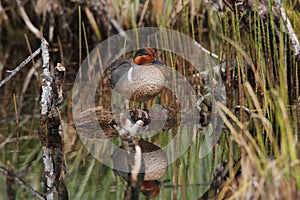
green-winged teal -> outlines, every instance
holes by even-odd
[[[160,190],[160,181],[158,181],[164,174],[168,165],[168,161],[166,153],[158,146],[144,140],[140,138],[139,143],[142,151],[145,168],[144,175],[144,181],[141,187],[141,192],[149,198],[154,197],[158,195]],[[128,182],[129,165],[128,161],[127,152],[123,150],[121,145],[121,148],[116,149],[112,155],[112,159],[115,173],[123,178]]]
[[[111,80],[110,78],[111,87],[113,88],[122,95],[126,98],[129,99],[141,102],[146,101],[151,99],[157,95],[161,92],[165,84],[165,78],[163,72],[157,67],[166,65],[159,61],[155,55],[155,51],[151,48],[144,48],[137,51],[133,59],[120,59],[111,64]]]

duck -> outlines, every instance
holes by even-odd
[[[140,139],[138,142],[141,148],[143,154],[144,166],[144,180],[141,186],[141,192],[148,198],[152,198],[158,195],[160,191],[161,181],[157,181],[165,174],[168,164],[167,154],[158,146],[150,142]],[[115,174],[122,177],[126,181],[128,181],[128,173],[129,169],[128,167],[127,152],[123,150],[123,146],[121,146],[115,150],[112,155],[112,158],[114,169]]]
[[[138,50],[132,59],[119,59],[114,62],[110,65],[111,73],[110,82],[111,88],[115,89],[120,94],[127,99],[132,100],[139,102],[143,102],[152,99],[160,93],[164,87],[165,83],[165,77],[163,73],[159,67],[167,66],[157,59],[155,52],[152,48],[147,47]]]

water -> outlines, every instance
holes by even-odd
[[[15,168],[15,173],[23,179],[35,189],[42,193],[41,179],[43,170],[41,145],[37,133],[40,113],[39,96],[39,91],[41,67],[41,58],[39,57],[35,59],[36,72],[30,63],[8,82],[6,86],[0,88],[0,130],[1,134],[0,138],[1,166],[5,166],[9,160]],[[206,135],[212,134],[205,126],[201,128],[191,119],[182,119],[173,124],[165,124],[162,117],[160,122],[149,128],[147,134],[141,136],[146,140],[162,148],[166,153],[169,164],[163,176],[159,179],[160,181],[169,180],[162,184],[157,199],[196,199],[204,193],[209,186],[211,175],[216,164],[222,161],[223,146],[219,145],[211,150],[204,158],[199,159],[200,150]],[[114,150],[110,148],[99,148],[99,143],[91,147],[84,146],[75,129],[71,109],[72,87],[77,71],[76,54],[72,54],[65,57],[65,64],[67,71],[65,82],[64,93],[65,100],[62,106],[62,113],[65,130],[64,135],[66,164],[67,168],[66,183],[70,199],[122,199],[126,188],[126,181],[114,173],[112,168],[103,163],[102,153],[105,152],[107,162],[111,164],[110,156]],[[2,72],[2,78],[6,76],[5,70],[11,70],[21,62],[29,54],[25,47],[25,42],[21,44],[4,47],[0,55],[5,68]],[[166,90],[158,98],[144,105],[137,104],[137,107],[147,107],[152,115],[159,116],[156,112],[162,109],[161,105],[165,103],[171,105],[174,100],[170,91]],[[17,199],[29,199],[33,198],[32,194],[16,183],[17,189]],[[1,199],[7,199],[6,192],[5,175],[1,173],[0,185]],[[54,49],[50,52],[52,65],[58,61],[58,52]],[[106,142],[118,146],[120,142],[119,138],[114,137],[106,140]],[[18,126],[16,124],[16,117],[13,94],[16,95]],[[97,154],[89,154],[92,147]],[[100,96],[100,99],[106,99],[110,96]],[[32,69],[32,77],[28,75]],[[146,199],[142,194],[140,199]],[[28,86],[24,86],[28,79]],[[105,144],[102,140],[100,146]]]

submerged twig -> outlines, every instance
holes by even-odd
[[[15,76],[18,71],[19,71],[28,63],[41,52],[41,48],[38,48],[34,53],[29,56],[18,66],[4,79],[0,82],[0,87],[7,83],[13,76]]]
[[[15,179],[14,180],[18,182],[21,186],[29,191],[37,198],[43,200],[45,200],[44,196],[37,191],[28,184],[21,178],[17,176],[14,174],[12,175],[11,173],[11,177]],[[5,168],[1,166],[0,167],[0,172],[4,173],[4,174],[8,175],[9,172],[10,171]]]

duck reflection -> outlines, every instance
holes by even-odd
[[[141,147],[144,166],[144,170],[140,172],[144,174],[144,178],[142,183],[140,189],[143,195],[144,195],[148,198],[154,197],[158,195],[160,191],[161,182],[159,180],[165,173],[168,165],[168,161],[166,153],[158,146],[152,143],[146,141],[141,138],[138,142],[139,146]],[[114,151],[112,155],[112,158],[114,169],[115,174],[122,177],[125,181],[129,182],[129,176],[130,172],[129,165],[130,167],[128,156],[128,152],[124,150],[124,148],[122,145]]]
[[[88,139],[104,139],[109,138],[118,137],[118,134],[114,127],[116,125],[120,123],[120,113],[123,113],[125,110],[116,108],[112,111],[101,106],[96,107],[88,109],[75,117],[77,131],[79,132],[81,137]],[[133,122],[136,122],[141,119],[144,123],[143,132],[149,131],[153,132],[166,131],[172,128],[177,126],[178,122],[177,120],[178,116],[178,112],[174,109],[166,105],[164,105],[156,109],[152,109],[151,112],[148,110],[136,109],[128,111],[130,117]]]

